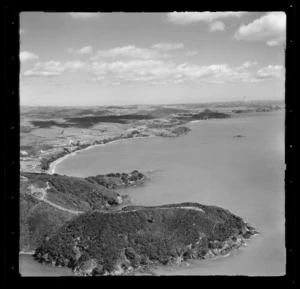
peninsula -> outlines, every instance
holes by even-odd
[[[113,275],[124,275],[131,274],[137,271],[145,271],[148,265],[161,264],[176,264],[189,259],[205,259],[228,254],[231,250],[238,248],[244,244],[244,240],[257,233],[254,228],[247,224],[240,218],[221,208],[193,203],[183,203],[154,207],[140,207],[132,206],[115,213],[91,212],[79,216],[67,223],[52,237],[37,248],[34,256],[38,261],[58,266],[66,266],[72,268],[76,275],[82,276]]]

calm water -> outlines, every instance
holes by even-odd
[[[152,138],[120,141],[81,152],[74,156],[67,159],[59,164],[56,169],[56,173],[82,177],[113,172],[129,172],[135,169],[143,172],[147,172],[151,180],[142,186],[122,190],[122,193],[132,196],[136,204],[153,205],[191,201],[209,205],[215,205],[228,209],[259,229],[261,234],[252,238],[246,246],[226,258],[193,262],[190,266],[157,267],[155,272],[159,274],[204,275],[281,275],[285,273],[284,210],[284,113],[274,113],[258,114],[223,120],[208,120],[190,124],[192,131],[187,135],[177,138]],[[238,134],[246,136],[242,138],[232,137]]]
[[[19,271],[22,277],[23,276],[72,276],[73,274],[71,270],[66,268],[59,268],[41,264],[34,260],[32,256],[27,254],[20,254],[19,257]]]

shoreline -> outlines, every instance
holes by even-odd
[[[150,135],[146,136],[136,137],[126,138],[122,138],[111,141],[106,143],[98,144],[92,144],[89,146],[85,148],[77,150],[73,152],[67,154],[60,158],[59,158],[51,163],[50,162],[49,169],[45,171],[47,173],[53,175],[55,172],[56,166],[61,162],[70,157],[75,155],[80,152],[93,148],[97,146],[102,146],[116,142],[121,141],[133,139],[147,138],[154,137],[158,137],[155,135]],[[202,119],[198,120],[195,120],[189,121],[183,125],[187,125],[187,126],[194,123],[198,123],[204,120]]]
[[[56,167],[59,163],[63,161],[69,157],[75,155],[79,152],[93,148],[97,146],[100,146],[105,145],[119,141],[132,139],[145,138],[152,137],[156,137],[156,135],[150,135],[148,136],[137,137],[123,138],[117,139],[106,143],[98,144],[92,144],[89,146],[85,148],[79,149],[70,153],[68,153],[49,164],[49,169],[48,169],[43,172],[54,175]],[[202,121],[213,120],[223,120],[223,118],[221,119],[216,119],[212,118],[210,119],[206,119],[192,120],[182,125],[187,125],[187,126],[202,122]],[[249,115],[249,113],[242,113],[238,115],[232,115],[231,119],[232,118],[239,117],[247,115]]]
[[[195,257],[193,252],[193,255],[186,259],[181,256],[179,256],[174,259],[170,259],[167,264],[163,264],[158,261],[155,261],[149,264],[145,265],[140,265],[136,268],[130,267],[126,269],[121,268],[117,268],[110,272],[107,272],[100,276],[126,276],[130,275],[134,276],[139,275],[146,275],[165,276],[163,275],[158,275],[154,271],[160,267],[175,267],[180,266],[185,264],[190,267],[192,260],[196,261],[217,260],[222,258],[226,258],[243,247],[246,247],[249,239],[259,234],[255,227],[250,226],[247,222],[246,224],[246,230],[249,234],[248,238],[242,235],[244,234],[234,234],[224,241],[223,247],[219,249],[209,249],[203,257]],[[85,276],[94,276],[88,273],[81,270],[77,268],[72,269],[66,266],[68,268],[72,270],[74,276],[84,277]],[[50,266],[56,268],[62,268],[65,266],[58,266],[52,263],[42,262],[42,264]],[[233,237],[237,237],[235,241],[232,240]]]
[[[33,251],[21,251],[20,250],[19,255],[33,255],[36,253]]]
[[[49,165],[49,169],[45,172],[52,175],[55,173],[56,166],[61,162],[70,157],[75,155],[80,152],[90,149],[91,149],[98,146],[102,146],[116,142],[121,141],[133,139],[137,139],[144,138],[155,137],[151,135],[150,136],[136,137],[126,138],[122,138],[111,141],[106,143],[98,144],[92,144],[89,146],[85,148],[77,150],[73,152],[69,153],[62,157],[54,161]]]

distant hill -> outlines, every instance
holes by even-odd
[[[209,109],[206,109],[199,113],[189,113],[183,114],[176,118],[189,121],[194,120],[213,119],[230,118],[231,116],[230,114],[218,112],[219,111],[213,111]]]
[[[183,113],[188,113],[191,111],[184,109],[178,108],[160,107],[155,107],[154,109],[148,110],[141,110],[138,112],[139,114],[150,115],[153,117],[157,117],[156,118],[169,116],[170,114]]]
[[[92,115],[77,117],[66,117],[63,119],[67,122],[60,122],[53,120],[31,120],[30,123],[36,127],[41,128],[48,128],[54,126],[65,128],[71,127],[82,128],[89,128],[96,124],[101,123],[117,123],[124,124],[130,121],[150,119],[154,118],[150,115],[134,114],[125,114],[123,115],[106,115],[100,116],[96,115]]]
[[[86,115],[103,116],[110,115],[114,113],[109,110],[104,110],[90,109],[86,109],[81,111],[77,113],[76,114],[76,115],[81,116]]]

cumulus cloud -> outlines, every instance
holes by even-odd
[[[182,43],[158,43],[153,45],[152,44],[152,48],[153,48],[165,51],[171,50],[175,50],[180,49],[184,47],[184,44]]]
[[[66,50],[70,53],[75,53],[81,55],[87,54],[91,54],[93,51],[93,47],[91,46],[86,46],[80,49],[76,49],[70,48]]]
[[[241,67],[231,67],[227,64],[215,64],[206,66],[190,65],[184,64],[177,67],[177,72],[187,79],[195,82],[199,82],[203,81],[215,83],[220,83],[236,81],[241,81],[245,82],[250,80],[251,76],[250,72],[246,71],[241,71],[239,68]]]
[[[47,62],[37,62],[32,69],[28,70],[24,72],[24,76],[57,76],[61,75],[65,72],[74,72],[79,71],[87,66],[87,64],[83,62],[79,61],[60,62],[58,61],[49,61]]]
[[[84,13],[72,12],[68,14],[70,15],[70,16],[75,19],[81,19],[85,20],[86,19],[95,18],[100,16],[100,13]]]
[[[128,61],[106,62],[93,62],[90,68],[90,72],[98,78],[99,76],[102,77],[105,75],[114,79],[125,81],[143,81],[164,78],[168,76],[172,73],[171,68],[168,64],[159,60],[132,60]]]
[[[26,62],[26,61],[38,59],[38,56],[35,54],[27,51],[23,51],[19,53],[21,54],[19,55],[21,63],[22,62]]]
[[[92,60],[96,60],[102,57],[113,57],[111,58],[118,57],[132,58],[141,59],[148,59],[163,58],[169,56],[166,54],[162,53],[162,52],[155,49],[141,48],[134,45],[127,45],[129,46],[118,47],[110,49],[104,50],[98,50],[96,54],[96,55],[91,58]]]
[[[198,54],[198,51],[186,51],[185,54],[187,56],[194,56]]]
[[[219,21],[214,21],[215,22],[211,22],[209,25],[209,31],[213,32],[220,31],[224,31],[225,29],[225,24],[223,22]]]
[[[232,17],[234,17],[238,18],[245,14],[247,12],[173,12],[171,13],[167,13],[167,20],[172,23],[175,24],[180,25],[184,25],[199,22],[206,22],[208,23],[216,20],[217,19]]]
[[[257,76],[260,78],[268,78],[266,79],[273,78],[282,78],[284,73],[284,69],[282,66],[278,65],[268,65],[268,66],[258,70],[257,72]]]
[[[127,82],[138,82],[145,81],[153,83],[198,83],[203,82],[214,83],[237,82],[256,82],[260,80],[253,71],[249,71],[249,67],[255,65],[251,63],[241,64],[240,66],[232,67],[227,64],[214,64],[205,66],[193,65],[186,63],[177,66],[173,61],[155,60],[130,60],[132,61],[104,62],[93,62],[90,69],[90,73],[98,80],[111,79],[114,81]]]
[[[242,68],[248,68],[254,66],[258,64],[257,62],[253,62],[247,61],[243,63],[242,64]]]
[[[265,15],[255,20],[247,25],[243,25],[236,31],[235,36],[236,40],[253,41],[263,41],[267,43],[267,45],[272,46],[278,45],[285,42],[286,36],[286,14],[283,12],[270,12]]]
[[[229,82],[256,82],[263,81],[270,78],[278,78],[282,76],[283,68],[278,65],[270,65],[259,70],[255,69],[258,64],[255,62],[246,61],[237,66],[231,66],[225,63],[206,65],[197,65],[188,63],[178,64],[172,60],[163,58],[157,59],[149,59],[144,56],[142,57],[133,59],[123,58],[116,60],[114,59],[109,61],[105,58],[98,58],[92,61],[81,61],[77,60],[65,62],[56,61],[36,62],[32,69],[26,70],[23,76],[28,77],[33,76],[50,77],[59,76],[66,73],[82,72],[103,84],[109,84],[113,85],[117,83],[151,83],[164,84],[162,83],[177,84],[199,83],[203,82],[219,84]],[[131,55],[126,48],[126,54],[122,48],[121,50],[105,51],[105,56],[118,55]]]

